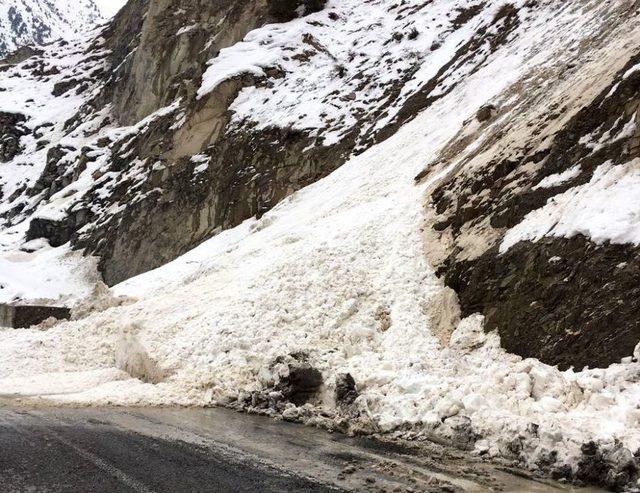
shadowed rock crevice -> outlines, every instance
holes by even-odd
[[[25,126],[26,119],[25,116],[19,113],[13,113],[0,111],[0,163],[8,162],[18,155],[22,152],[22,147],[19,140],[29,133]]]

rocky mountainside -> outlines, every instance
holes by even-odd
[[[72,305],[75,321],[0,334],[0,359],[7,366],[0,393],[45,396],[59,402],[142,404],[219,404],[355,432],[382,432],[414,437],[438,437],[479,454],[515,461],[543,473],[619,489],[637,479],[638,463],[631,452],[640,448],[640,324],[639,203],[640,7],[635,1],[369,0],[220,0],[131,0],[107,27],[70,42],[56,42],[23,61],[3,66],[0,79],[0,301]],[[53,374],[65,391],[48,389]]]
[[[62,0],[3,0],[0,6],[0,60],[19,48],[26,46],[39,46],[59,38],[67,39],[86,29],[102,19],[102,13],[93,0],[80,0],[76,1]]]

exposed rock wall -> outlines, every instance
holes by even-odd
[[[124,146],[114,144],[112,170],[122,172],[136,157],[150,178],[141,185],[137,202],[73,237],[74,244],[100,256],[103,275],[107,284],[114,284],[134,275],[159,266],[192,248],[220,230],[235,226],[251,216],[261,215],[291,193],[327,175],[341,165],[353,151],[359,152],[393,134],[401,126],[435,101],[455,88],[459,74],[474,73],[518,27],[518,11],[506,6],[476,32],[431,79],[422,82],[415,94],[394,110],[399,113],[390,122],[377,128],[374,122],[390,118],[391,108],[413,78],[420,65],[401,75],[385,91],[385,103],[358,118],[362,121],[343,134],[340,141],[324,144],[322,138],[303,130],[283,128],[253,129],[251,123],[230,126],[231,114],[229,108],[243,87],[267,87],[283,75],[277,65],[266,71],[266,78],[244,75],[233,78],[221,84],[204,98],[196,98],[196,92],[207,62],[223,48],[237,43],[251,30],[268,22],[291,20],[300,12],[309,13],[322,9],[323,2],[255,2],[229,1],[206,6],[195,3],[174,16],[175,6],[166,0],[151,2],[136,52],[123,63],[113,94],[114,115],[123,123],[136,122],[180,97],[180,104],[173,112],[156,120]],[[476,9],[458,17],[448,31],[454,33],[482,11]],[[118,185],[110,201],[125,205],[126,181]],[[308,37],[304,56],[309,57],[322,48],[321,42]],[[86,204],[98,202],[102,182],[89,197]],[[176,129],[175,119],[182,119]],[[121,148],[126,158],[120,159]]]
[[[486,331],[498,330],[505,348],[524,357],[534,357],[561,367],[606,366],[632,354],[640,336],[640,269],[637,246],[611,241],[594,240],[586,234],[556,235],[505,243],[506,234],[521,223],[528,214],[556,201],[560,195],[577,187],[589,187],[597,169],[602,166],[624,166],[632,172],[640,155],[640,71],[633,70],[640,62],[640,57],[628,45],[626,50],[611,55],[611,59],[592,63],[590,78],[571,72],[575,66],[569,66],[558,84],[560,97],[542,103],[533,95],[529,95],[543,111],[523,118],[528,104],[505,106],[482,121],[468,122],[467,128],[442,157],[449,168],[448,177],[434,185],[429,201],[427,241],[436,245],[429,254],[447,284],[458,293],[463,317],[479,311],[486,316]],[[467,142],[468,134],[485,133],[483,145],[473,150],[465,150]],[[572,90],[568,84],[571,79],[581,81]],[[517,95],[522,102],[527,96]]]

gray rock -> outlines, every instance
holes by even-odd
[[[355,381],[350,373],[339,374],[336,378],[335,399],[339,405],[349,405],[353,403],[358,396],[358,394]]]

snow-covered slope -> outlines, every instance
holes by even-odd
[[[98,8],[93,0],[3,0],[0,4],[0,59],[17,49],[23,46],[41,45],[59,38],[70,39],[82,31],[94,25],[103,18],[103,14]]]
[[[98,7],[102,13],[105,18],[111,18],[123,7],[127,0],[93,0]]]
[[[599,255],[595,240],[625,243],[620,253],[634,269],[637,216],[631,197],[638,193],[636,112],[640,88],[633,68],[639,55],[638,10],[634,3],[579,0],[572,2],[375,1],[333,0],[323,9],[295,9],[306,16],[281,19],[244,2],[233,3],[233,13],[192,11],[168,15],[165,0],[156,0],[142,21],[142,33],[122,25],[123,15],[94,41],[52,46],[47,53],[5,71],[0,98],[8,114],[5,134],[14,140],[0,174],[5,195],[0,210],[7,222],[2,234],[3,297],[33,298],[42,271],[51,272],[50,297],[82,298],[92,287],[77,268],[91,269],[92,258],[74,259],[73,245],[96,255],[110,280],[129,279],[80,303],[74,321],[0,333],[0,394],[86,404],[220,404],[344,430],[443,439],[478,454],[506,458],[554,475],[619,488],[638,478],[634,451],[640,447],[640,347],[616,344],[616,325],[601,330],[611,361],[599,368],[560,368],[506,351],[510,325],[485,332],[484,320],[494,320],[493,299],[473,299],[492,290],[473,292],[466,263],[488,255],[481,281],[495,280],[497,291],[527,277],[530,262],[500,266],[513,250],[537,251],[536,241],[580,233],[594,240],[594,254],[555,259],[537,256],[564,281],[536,286],[562,302],[563,288]],[[577,310],[550,322],[574,342],[564,347],[564,355],[595,359],[571,323]],[[547,321],[541,315],[519,339],[530,340]],[[587,205],[596,221],[584,225],[574,213]],[[604,301],[618,307],[620,298],[603,287]],[[233,18],[242,36],[223,26]],[[618,263],[606,284],[616,286]],[[537,308],[525,297],[525,314]],[[34,86],[27,96],[24,81]]]

